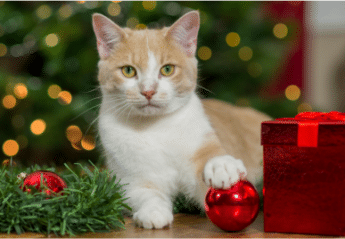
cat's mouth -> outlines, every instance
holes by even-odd
[[[161,107],[155,104],[153,104],[150,102],[146,104],[138,107],[139,109],[150,108],[161,108]]]

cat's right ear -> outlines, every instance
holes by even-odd
[[[108,18],[101,14],[96,13],[92,15],[93,24],[93,28],[97,39],[97,48],[101,59],[104,59],[108,57],[112,49],[124,38],[125,38],[126,34],[121,28]]]

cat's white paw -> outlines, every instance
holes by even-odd
[[[162,207],[156,207],[146,207],[139,210],[138,212],[134,213],[133,218],[134,221],[137,226],[142,227],[146,229],[159,229],[163,228],[167,226],[170,226],[173,221],[173,216],[172,211],[166,208]]]
[[[237,182],[246,178],[247,174],[246,168],[241,160],[236,159],[229,155],[225,155],[223,156],[218,156],[213,158],[207,162],[204,168],[204,172],[203,177],[205,182],[207,186],[219,189],[225,189],[229,188]]]

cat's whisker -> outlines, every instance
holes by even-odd
[[[102,86],[98,85],[99,86],[95,86],[95,88],[89,91],[85,92],[80,92],[83,94],[88,94],[92,92],[96,91],[102,88]]]
[[[97,105],[90,108],[84,111],[69,121],[74,121],[75,120],[84,114],[97,107],[100,107],[101,106],[101,102],[100,104],[97,104]]]
[[[214,94],[212,95],[217,95],[215,93],[208,89],[198,84],[197,83],[197,87],[202,89],[208,92]]]

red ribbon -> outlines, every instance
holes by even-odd
[[[326,122],[345,121],[345,113],[341,113],[336,111],[332,111],[328,113],[318,112],[303,112],[296,115],[295,118],[280,118],[276,120],[293,120],[298,121],[298,130],[297,145],[300,147],[318,147],[318,132],[319,122]]]

